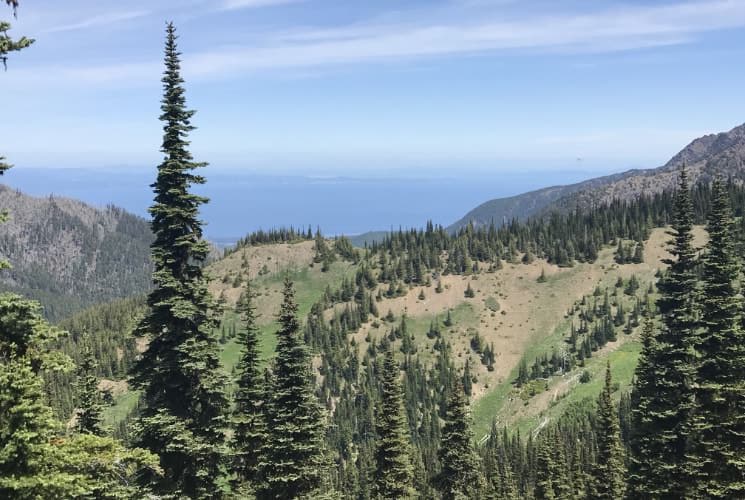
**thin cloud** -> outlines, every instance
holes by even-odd
[[[296,31],[276,35],[269,46],[233,48],[197,54],[186,58],[185,65],[193,74],[203,76],[221,76],[244,71],[336,65],[520,50],[568,53],[599,53],[624,51],[689,43],[704,32],[745,27],[745,1],[723,0],[675,4],[662,7],[643,7],[608,10],[591,14],[545,16],[498,22],[480,21],[465,21],[450,23],[422,23],[415,25],[360,25],[333,29]]]
[[[527,51],[539,53],[603,53],[644,49],[690,43],[703,33],[745,27],[745,0],[701,1],[662,5],[608,9],[591,13],[569,14],[562,13],[517,17],[509,20],[481,15],[474,19],[433,20],[420,17],[408,23],[386,24],[367,23],[328,29],[308,29],[270,34],[262,39],[264,43],[223,48],[187,55],[184,60],[184,68],[188,77],[223,78],[243,73],[268,70],[324,68],[332,66],[515,51]],[[81,68],[65,72],[70,79],[78,76],[91,82],[110,80],[110,74],[119,82],[140,80],[144,69],[157,66],[157,63],[101,68],[106,78],[96,78],[97,68]],[[244,6],[283,2],[289,0],[227,0]]]
[[[109,25],[127,21],[147,16],[151,12],[143,10],[137,10],[139,11],[119,12],[99,15],[84,19],[78,22],[54,27],[44,30],[43,33],[50,33],[72,31]]]
[[[258,8],[276,6],[299,2],[300,0],[225,0],[221,6],[221,10],[234,10],[241,9]]]

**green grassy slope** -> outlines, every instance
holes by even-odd
[[[619,338],[586,360],[586,366],[533,383],[535,395],[514,387],[520,360],[525,359],[530,364],[535,358],[566,346],[565,339],[576,316],[567,315],[567,311],[598,287],[612,289],[618,277],[627,280],[634,274],[641,283],[640,290],[645,290],[654,279],[664,253],[664,230],[655,230],[646,246],[645,264],[618,265],[613,262],[613,248],[603,249],[596,263],[561,269],[538,259],[530,264],[505,264],[504,268],[493,273],[482,272],[471,276],[442,276],[442,293],[436,293],[434,287],[413,287],[403,296],[383,300],[377,304],[381,317],[391,310],[398,323],[404,314],[421,360],[426,364],[434,358],[433,341],[426,336],[432,321],[438,322],[444,339],[452,345],[453,361],[459,368],[470,358],[474,382],[472,412],[477,440],[488,434],[493,421],[530,432],[555,419],[570,406],[587,399],[593,400],[599,392],[606,360],[611,360],[614,377],[621,387],[629,386],[639,353],[638,332],[629,335],[619,334]],[[240,319],[233,309],[248,276],[256,293],[262,357],[269,361],[276,345],[276,316],[281,299],[282,281],[288,275],[295,283],[301,319],[305,317],[313,304],[322,297],[327,286],[337,289],[344,279],[354,277],[357,265],[337,260],[326,273],[312,263],[312,241],[294,244],[264,245],[248,249],[244,256],[239,252],[210,266],[212,278],[211,292],[225,303],[225,311],[218,334],[228,332],[220,358],[227,373],[232,372],[240,356],[240,346],[231,335],[241,331]],[[378,319],[364,324],[354,336],[362,353],[368,341],[387,334],[394,325]],[[106,421],[112,425],[124,418],[135,405],[136,399],[132,393],[117,394],[116,405],[106,411]],[[497,352],[494,371],[488,371],[469,343],[476,333]],[[588,383],[579,383],[579,376],[584,369],[592,375]],[[454,325],[446,328],[442,323],[450,309]],[[475,297],[467,298],[463,293],[469,285],[475,292]],[[635,299],[619,295],[626,308]],[[544,283],[537,279],[543,271],[547,278]]]

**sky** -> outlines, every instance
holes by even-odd
[[[0,73],[3,104],[0,149],[18,167],[113,167],[151,168],[161,159],[159,109],[165,21],[172,21],[177,25],[189,106],[197,110],[191,140],[195,157],[217,166],[268,172],[298,171],[308,174],[383,172],[487,171],[497,174],[516,170],[583,169],[595,173],[660,166],[695,137],[729,129],[745,121],[745,0],[651,1],[563,0],[98,0],[21,0],[16,19],[3,3],[0,17],[13,21],[12,34],[36,38],[34,46],[9,58],[7,71]]]

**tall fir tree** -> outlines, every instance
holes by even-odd
[[[158,454],[165,474],[158,484],[158,491],[195,498],[215,498],[220,496],[221,464],[224,455],[226,394],[226,378],[221,372],[218,343],[213,333],[216,323],[203,266],[208,253],[208,243],[202,239],[202,224],[198,217],[199,207],[208,200],[190,192],[191,185],[204,183],[205,179],[191,171],[206,164],[194,162],[188,148],[187,134],[193,130],[191,119],[195,112],[186,108],[175,26],[170,22],[167,27],[161,120],[164,124],[162,151],[165,156],[154,184],[155,202],[150,211],[155,239],[152,245],[153,279],[155,285],[148,297],[148,312],[137,328],[137,334],[149,340],[148,347],[135,367],[133,382],[142,392],[143,408],[136,424],[137,443]]]
[[[257,473],[258,461],[257,451],[261,449],[267,439],[267,432],[264,414],[264,375],[261,365],[259,345],[259,331],[256,321],[256,312],[254,302],[254,295],[250,282],[247,282],[245,290],[238,304],[238,309],[242,316],[244,327],[237,337],[242,350],[240,359],[238,363],[233,423],[234,431],[233,461],[236,475],[244,486],[254,484],[259,480]]]
[[[81,433],[91,434],[99,436],[103,434],[102,425],[102,410],[101,395],[98,389],[98,379],[95,373],[97,365],[89,346],[86,346],[83,355],[83,359],[78,370],[77,397],[77,411],[75,425],[76,430]]]
[[[594,498],[598,500],[614,500],[622,497],[624,492],[625,474],[623,451],[620,439],[620,434],[618,413],[612,398],[613,386],[610,365],[609,361],[606,368],[605,384],[598,400],[597,417],[597,461],[593,469],[594,477]]]
[[[745,388],[745,334],[742,323],[741,300],[738,286],[740,271],[733,239],[733,226],[727,191],[719,181],[715,181],[712,188],[712,203],[707,226],[709,238],[703,260],[701,312],[701,331],[697,345],[699,356],[697,368],[697,380],[694,388],[696,405],[693,423],[690,458],[691,467],[697,470],[695,496],[699,498],[745,498]]]
[[[257,492],[258,498],[277,499],[311,498],[329,487],[327,483],[330,464],[325,448],[326,419],[325,413],[316,396],[310,354],[300,334],[294,288],[290,279],[286,278],[284,284],[283,299],[278,318],[280,324],[272,384],[271,400],[267,402],[266,415],[270,435],[262,450],[258,467],[262,481]]]
[[[413,497],[413,469],[411,457],[409,427],[403,405],[403,392],[400,379],[400,370],[394,356],[392,347],[389,343],[385,351],[381,386],[381,400],[376,416],[376,428],[378,436],[376,458],[376,467],[374,477],[374,490],[377,497],[386,499],[393,498],[407,499]]]
[[[445,420],[442,430],[440,447],[438,454],[440,460],[441,470],[436,479],[436,485],[442,496],[446,500],[477,498],[484,493],[484,481],[482,476],[479,458],[476,454],[473,445],[473,436],[468,408],[468,401],[462,387],[455,384],[448,399]]]
[[[686,171],[682,169],[675,197],[675,209],[669,248],[672,258],[664,261],[669,267],[658,282],[660,297],[657,302],[662,323],[645,349],[637,369],[632,411],[634,431],[629,481],[629,495],[635,498],[685,498],[691,486],[692,475],[686,455],[690,430],[690,420],[693,401],[692,385],[694,380],[694,347],[697,323],[696,306],[697,300],[696,252],[692,240],[693,209]]]

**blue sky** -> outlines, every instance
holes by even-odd
[[[36,45],[12,57],[0,80],[3,96],[3,125],[0,148],[18,166],[152,166],[158,163],[161,55],[165,20],[174,20],[179,30],[190,107],[198,109],[192,141],[196,157],[218,166],[269,171],[299,170],[306,173],[355,172],[406,169],[427,170],[585,169],[596,172],[658,166],[698,135],[726,130],[745,121],[745,0],[664,1],[350,0],[22,0],[11,34],[36,37]]]

